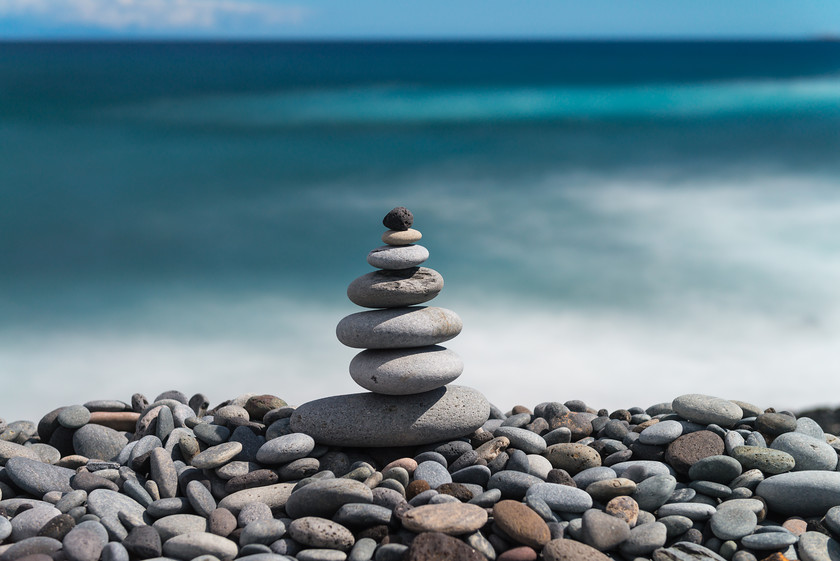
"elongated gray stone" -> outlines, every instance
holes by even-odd
[[[94,424],[88,424],[78,429],[73,435],[73,445],[76,453],[92,459],[113,460],[117,458],[123,448],[128,444],[128,440],[122,433],[105,426]]]
[[[325,445],[385,447],[394,446],[419,445],[449,440],[470,434],[483,425],[490,413],[490,404],[482,394],[469,387],[452,385],[420,394],[405,396],[391,396],[369,393],[350,394],[328,397],[306,403],[297,408],[291,418],[291,426],[294,431],[309,434],[317,443]]]
[[[399,246],[386,245],[378,247],[370,251],[367,257],[367,261],[370,265],[381,269],[396,270],[417,267],[428,259],[429,255],[428,249],[421,245],[417,244],[411,244],[407,245]]]
[[[757,485],[755,493],[766,501],[771,511],[782,514],[806,517],[823,515],[832,507],[840,504],[840,472],[818,471],[799,471],[780,474],[769,477]]]
[[[543,437],[538,434],[527,429],[507,426],[501,426],[492,433],[496,437],[507,437],[510,442],[510,447],[521,450],[527,454],[541,454],[546,450],[547,445]]]
[[[341,479],[329,479],[316,481],[298,489],[291,494],[286,502],[285,507],[287,513],[294,518],[309,516],[332,517],[339,508],[345,504],[352,503],[371,503],[373,499],[372,491],[364,483],[351,479],[339,478]]]
[[[530,487],[525,494],[526,498],[533,496],[540,498],[554,511],[568,513],[581,513],[592,507],[593,502],[591,496],[584,491],[570,486],[554,483],[540,482]]]
[[[369,308],[391,308],[417,305],[431,300],[439,294],[444,285],[443,277],[435,270],[423,267],[416,267],[408,269],[375,271],[361,276],[350,283],[347,290],[348,298],[357,305]]]
[[[405,395],[421,393],[441,387],[457,379],[462,373],[464,365],[457,353],[437,345],[423,347],[400,349],[375,349],[362,351],[353,358],[349,367],[350,374],[354,381],[362,387],[373,392],[388,395]]]
[[[788,432],[777,436],[769,447],[786,452],[794,458],[795,464],[792,471],[819,470],[834,470],[837,464],[837,452],[821,438],[817,439],[807,434],[798,432]]]
[[[685,394],[671,401],[673,410],[682,417],[693,422],[706,425],[711,424],[716,424],[722,427],[730,427],[734,425],[742,418],[743,412],[741,408],[731,401],[724,399],[701,394]]]
[[[410,307],[367,311],[349,315],[342,319],[337,326],[336,333],[340,343],[352,348],[381,349],[419,347],[438,344],[451,339],[459,334],[463,325],[459,316],[451,310],[437,307]]]
[[[279,483],[273,485],[244,489],[228,495],[219,501],[218,507],[230,510],[234,515],[238,515],[241,509],[249,503],[259,502],[265,504],[272,509],[276,509],[285,505],[295,486],[293,483]]]
[[[238,554],[238,548],[235,542],[214,534],[202,532],[193,532],[176,536],[163,543],[163,551],[167,556],[187,561],[202,555],[211,555],[223,561],[232,559]]]
[[[52,465],[24,457],[19,456],[11,458],[7,461],[5,470],[16,486],[34,496],[39,497],[50,491],[58,491],[65,493],[73,491],[69,480],[76,474],[72,469]]]
[[[257,461],[264,464],[276,464],[287,463],[300,458],[306,457],[315,447],[315,442],[312,437],[306,434],[297,432],[284,435],[269,440],[262,445],[257,452],[256,457]]]

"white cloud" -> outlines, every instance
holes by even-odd
[[[87,25],[115,30],[135,29],[146,30],[206,30],[238,28],[254,26],[261,29],[275,25],[293,25],[301,23],[307,12],[306,7],[238,0],[6,0],[0,4],[0,16],[17,16],[42,18],[50,23]]]

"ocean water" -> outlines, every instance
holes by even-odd
[[[477,387],[501,408],[580,398],[598,408],[645,406],[697,391],[786,409],[840,403],[840,43],[779,43],[0,43],[0,418],[33,419],[58,406],[143,392],[151,398],[168,389],[205,393],[214,404],[243,393],[273,393],[294,404],[331,394],[358,391],[346,368],[355,351],[338,344],[333,329],[342,316],[361,310],[345,299],[346,284],[370,270],[364,256],[380,242],[382,216],[395,205],[409,207],[446,287],[434,303],[457,311],[464,321],[463,333],[447,345],[466,361],[461,383]]]

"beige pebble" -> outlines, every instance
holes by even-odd
[[[476,505],[457,502],[423,505],[407,511],[402,517],[402,524],[405,529],[416,533],[425,532],[440,532],[451,535],[460,535],[474,532],[482,528],[487,521],[488,517],[486,510]]]
[[[404,231],[388,230],[382,234],[382,242],[389,245],[401,246],[415,243],[421,239],[422,235],[420,231],[410,228]]]

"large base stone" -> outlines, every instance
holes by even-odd
[[[292,431],[310,434],[318,444],[357,447],[386,447],[429,444],[471,434],[489,418],[490,405],[486,398],[475,389],[463,386],[446,386],[428,392],[406,396],[393,396],[370,393],[349,394],[329,397],[305,403],[297,408],[291,419]]]

